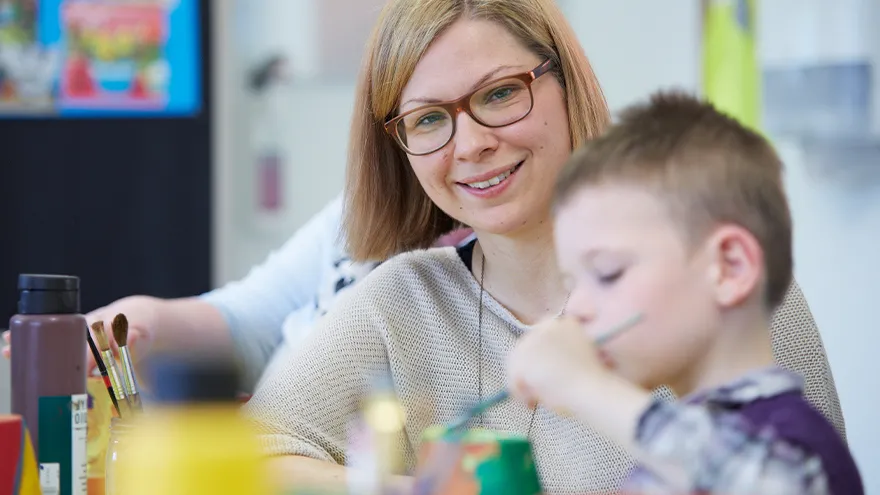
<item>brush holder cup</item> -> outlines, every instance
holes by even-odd
[[[124,445],[133,430],[133,426],[130,422],[117,417],[111,418],[110,431],[110,437],[106,457],[105,466],[104,495],[119,495],[116,469],[120,456],[123,452]]]

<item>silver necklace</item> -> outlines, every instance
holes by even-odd
[[[483,399],[482,366],[483,354],[483,337],[482,324],[484,285],[485,265],[485,254],[481,252],[480,289],[480,293],[478,309],[479,348],[478,365],[478,403],[481,403]],[[532,430],[536,415],[537,410],[541,404],[536,404],[531,413],[527,429],[526,437],[530,440]],[[562,316],[568,303],[570,293],[569,293],[558,316]],[[480,413],[478,421],[481,428],[484,424],[483,414]]]

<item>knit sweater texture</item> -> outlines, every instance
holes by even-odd
[[[483,297],[482,330],[478,321],[481,288],[454,248],[440,248],[402,254],[382,264],[340,300],[303,345],[266,378],[245,409],[262,430],[263,445],[272,455],[298,455],[344,464],[348,423],[369,391],[371,376],[389,371],[407,418],[406,439],[399,445],[410,468],[415,466],[422,431],[431,425],[450,421],[481,396],[486,397],[505,386],[505,359],[519,337],[530,329],[487,293]],[[531,409],[515,401],[508,401],[486,412],[481,427],[529,434],[545,493],[572,494],[614,491],[633,467],[631,457],[609,440],[578,421],[563,418],[539,406],[530,432]],[[843,420],[834,384],[821,338],[800,289],[794,283],[771,324],[774,355],[781,366],[804,376],[806,397],[844,435]],[[672,400],[671,392],[661,388],[656,394]]]

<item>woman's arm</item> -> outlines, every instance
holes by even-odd
[[[288,488],[325,490],[329,493],[344,492],[347,486],[346,468],[337,464],[299,456],[288,456],[271,459],[269,466],[270,471],[282,488]],[[411,492],[413,485],[413,478],[406,476],[396,476],[392,479],[389,493],[396,493],[403,494]]]
[[[137,326],[140,321],[147,321],[151,327],[153,340],[147,344],[151,347],[166,348],[203,348],[206,344],[228,349],[232,343],[229,333],[229,327],[217,308],[197,297],[173,299],[161,299],[145,296],[130,296],[88,315],[89,322],[102,318],[106,328],[110,328],[110,323],[115,316],[120,313],[126,314],[130,322],[130,326]]]
[[[350,291],[297,349],[293,349],[287,361],[266,377],[244,409],[261,431],[261,440],[266,453],[281,458],[274,461],[274,465],[283,472],[283,481],[297,484],[316,482],[327,488],[345,489],[345,470],[348,426],[359,410],[359,405],[368,393],[372,378],[379,373],[389,373],[389,366],[384,336],[384,321],[377,312],[377,305],[373,298],[371,280],[367,280]]]
[[[245,278],[203,295],[200,299],[216,308],[225,322],[236,350],[245,365],[246,381],[249,388],[256,383],[273,353],[282,340],[282,329],[285,318],[294,311],[312,311],[321,281],[328,270],[333,270],[332,257],[338,249],[337,243],[341,220],[341,198],[337,197],[290,238],[281,249],[273,253],[261,264],[253,268]],[[313,320],[312,315],[302,315],[305,321]],[[309,330],[311,325],[303,325]]]
[[[345,488],[346,484],[346,467],[331,462],[323,461],[301,456],[285,456],[273,458],[269,462],[269,468],[272,475],[282,488],[312,488],[317,489],[335,487]]]
[[[250,386],[259,378],[271,355],[282,339],[282,325],[287,315],[298,310],[308,310],[314,303],[321,281],[333,268],[333,258],[339,250],[338,235],[341,223],[341,198],[337,197],[295,234],[280,250],[271,254],[262,264],[254,267],[245,278],[198,297],[163,299],[141,295],[125,297],[86,315],[89,322],[103,320],[107,329],[117,313],[124,313],[129,321],[129,341],[136,358],[145,356],[153,346],[181,348],[211,346],[233,346],[245,364],[247,382]],[[303,321],[311,322],[311,315],[304,314]],[[2,353],[8,357],[10,350],[6,345]],[[89,352],[90,367],[95,365]],[[8,334],[4,334],[4,339],[8,345]],[[311,325],[305,324],[303,328],[310,329]]]

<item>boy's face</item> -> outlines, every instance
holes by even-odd
[[[708,350],[719,316],[711,285],[712,259],[701,248],[686,245],[682,229],[674,223],[662,201],[649,193],[627,185],[604,185],[585,188],[576,193],[558,212],[555,223],[555,237],[558,260],[572,291],[566,312],[580,320],[591,337],[595,338],[640,312],[643,318],[637,325],[614,338],[600,350],[603,358],[610,367],[625,378],[646,388],[690,382],[694,372],[693,367]]]

